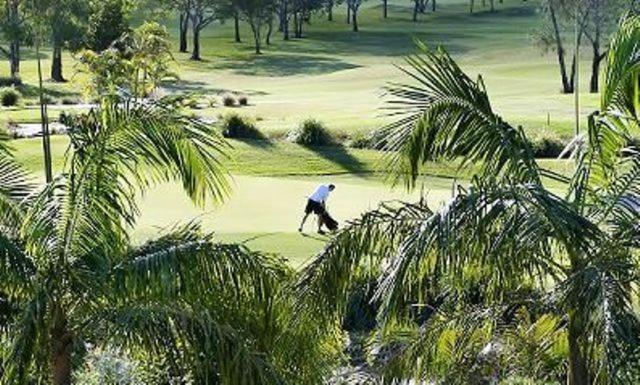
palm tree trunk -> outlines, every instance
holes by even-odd
[[[41,121],[42,139],[44,163],[45,180],[48,184],[52,182],[52,163],[50,139],[49,124],[48,120],[47,107],[44,97],[42,66],[40,56],[40,42],[38,37],[36,37],[36,45],[35,43],[37,62],[37,68],[39,84],[39,98]]]
[[[51,331],[51,356],[52,384],[57,385],[70,385],[72,382],[72,336],[67,326],[66,320],[61,312],[57,311],[56,319]]]
[[[568,333],[569,355],[569,362],[568,385],[591,385],[590,378],[586,364],[586,360],[580,339],[583,330],[581,321],[579,315],[574,313],[569,315]]]

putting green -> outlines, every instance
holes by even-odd
[[[234,176],[234,193],[223,205],[200,208],[194,206],[177,185],[165,184],[153,189],[143,198],[141,206],[142,214],[133,235],[138,242],[156,235],[159,228],[167,228],[180,223],[186,223],[193,220],[200,222],[205,230],[217,233],[222,241],[244,242],[252,248],[266,252],[278,253],[287,258],[296,266],[320,250],[328,238],[317,235],[315,217],[310,217],[305,228],[305,234],[296,233],[307,197],[319,183],[330,182],[337,185],[328,204],[331,214],[343,224],[370,209],[376,208],[382,201],[397,200],[417,200],[423,192],[431,204],[437,205],[450,197],[452,180],[444,178],[427,178],[422,190],[409,193],[400,188],[392,188],[378,179],[348,175],[307,178]]]

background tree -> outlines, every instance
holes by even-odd
[[[534,380],[566,382],[571,385],[636,384],[640,378],[639,346],[640,324],[635,288],[638,284],[638,228],[640,193],[640,158],[637,147],[625,148],[640,126],[640,96],[636,90],[640,81],[640,17],[627,18],[609,46],[600,107],[588,119],[588,131],[575,140],[576,169],[569,179],[546,170],[538,164],[523,130],[506,122],[493,111],[481,77],[476,82],[467,76],[444,50],[432,51],[422,45],[420,54],[409,58],[407,73],[416,83],[388,87],[392,97],[391,112],[401,116],[386,129],[387,154],[394,180],[414,189],[421,175],[421,168],[427,161],[462,158],[462,166],[477,165],[468,188],[457,188],[451,200],[435,211],[424,202],[389,204],[365,214],[342,231],[304,271],[298,285],[301,312],[325,320],[327,325],[343,321],[349,300],[362,276],[373,276],[373,286],[366,302],[377,310],[377,328],[370,337],[371,355],[383,369],[380,373],[385,382],[413,380],[417,383],[431,381],[456,384],[483,383],[525,374]],[[550,177],[567,187],[550,191],[542,181]]]
[[[274,0],[237,0],[238,9],[245,20],[250,26],[254,39],[254,46],[256,55],[261,53],[262,35],[264,28],[270,28],[269,26],[273,21],[277,6],[277,2]]]
[[[115,45],[122,59],[131,63],[125,67],[130,68],[133,73],[125,78],[132,88],[132,94],[137,97],[146,97],[158,86],[160,82],[170,77],[177,79],[177,75],[170,70],[170,64],[173,58],[170,52],[171,43],[169,34],[165,27],[155,22],[147,22],[136,28],[119,39]]]
[[[190,23],[189,12],[192,0],[161,0],[161,5],[169,12],[177,12],[179,20],[179,52],[186,53],[188,50],[188,31]]]
[[[572,54],[570,67],[568,70],[567,61],[567,53],[565,39],[575,28],[575,7],[577,3],[573,3],[562,0],[546,0],[541,4],[542,16],[542,24],[534,33],[534,40],[536,45],[546,52],[552,51],[556,53],[557,57],[560,74],[563,93],[573,93],[574,89],[576,62],[575,52]],[[580,27],[578,37],[578,42],[582,42],[584,28]]]
[[[193,44],[191,60],[201,61],[200,38],[200,34],[203,29],[216,20],[221,19],[222,15],[220,11],[222,4],[219,0],[192,0],[190,5],[189,14],[189,18],[191,22],[193,35]]]
[[[619,20],[624,13],[632,9],[632,2],[625,0],[584,0],[580,6],[584,9],[583,14],[584,21],[583,25],[584,31],[584,35],[589,43],[592,53],[592,58],[590,84],[590,92],[594,93],[598,92],[599,86],[600,65],[602,61],[606,56],[606,52],[605,48],[608,44],[608,40],[617,28]]]
[[[364,0],[346,0],[349,11],[350,10],[352,29],[353,32],[358,32],[359,28],[358,21],[358,11],[361,5]]]
[[[90,3],[91,9],[91,14],[89,18],[89,24],[86,43],[86,47],[94,51],[99,52],[108,48],[116,40],[129,30],[129,23],[128,19],[132,4],[125,0],[107,0],[103,1],[94,1]]]
[[[58,82],[64,82],[62,58],[62,52],[63,48],[68,48],[72,50],[79,50],[83,43],[83,40],[87,33],[88,18],[90,10],[87,2],[79,0],[40,0],[28,2],[31,6],[29,11],[33,14],[35,18],[42,20],[43,26],[50,37],[52,49],[51,80]]]
[[[20,50],[21,45],[28,38],[29,28],[26,19],[26,14],[25,5],[23,0],[2,0],[0,11],[0,31],[4,37],[4,40],[8,42],[8,47],[4,47],[0,45],[0,52],[8,59],[10,68],[10,74],[13,79],[18,79],[20,71],[20,59],[21,61]]]

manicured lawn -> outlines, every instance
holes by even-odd
[[[176,184],[163,184],[151,190],[141,201],[142,216],[133,233],[134,238],[138,243],[155,235],[159,230],[194,220],[200,222],[205,230],[215,232],[221,241],[242,242],[255,249],[279,254],[288,259],[294,266],[298,266],[322,248],[328,238],[315,235],[315,222],[311,217],[306,228],[308,234],[302,235],[296,232],[307,195],[320,183],[332,182],[338,186],[330,201],[330,212],[342,223],[355,218],[365,211],[377,207],[381,201],[398,200],[416,200],[423,192],[431,205],[436,207],[451,196],[454,179],[464,185],[469,170],[458,170],[455,163],[431,163],[424,168],[425,175],[420,181],[420,187],[410,194],[400,187],[392,188],[385,180],[385,174],[378,172],[383,164],[382,153],[368,150],[355,150],[338,147],[330,147],[310,149],[283,142],[272,143],[232,141],[231,159],[228,163],[232,177],[233,193],[223,205],[200,208],[193,205]],[[32,172],[35,178],[41,178],[42,162],[40,139],[20,139],[12,142],[18,160]],[[53,136],[52,140],[55,169],[61,169],[65,147],[68,143],[67,136]],[[566,173],[571,171],[572,162],[550,160],[540,160],[543,165],[557,172]]]
[[[420,38],[432,46],[443,44],[472,76],[482,75],[497,110],[514,123],[524,125],[532,134],[548,130],[570,135],[572,131],[572,95],[560,95],[556,63],[553,55],[543,55],[532,45],[531,32],[538,24],[537,1],[504,0],[493,14],[478,4],[476,13],[468,14],[468,3],[460,0],[441,0],[436,13],[421,15],[418,23],[411,22],[411,3],[404,0],[391,3],[389,20],[382,20],[379,3],[375,1],[365,2],[360,17],[360,33],[352,33],[344,20],[344,5],[335,10],[335,22],[326,22],[323,15],[314,16],[310,26],[305,26],[305,38],[284,42],[278,33],[274,33],[273,42],[260,57],[253,55],[249,30],[243,27],[243,44],[234,43],[232,37],[232,23],[213,25],[204,31],[202,44],[204,61],[191,62],[188,54],[175,53],[175,68],[182,80],[168,87],[173,90],[218,94],[228,92],[240,92],[249,95],[250,106],[232,110],[255,118],[260,128],[270,131],[286,131],[307,117],[319,118],[335,131],[372,130],[388,120],[380,115],[382,87],[390,81],[404,81],[408,79],[393,66],[402,63],[402,56],[414,52],[412,38]],[[65,55],[65,69],[69,84],[46,84],[58,98],[78,95],[83,89],[87,77],[69,55]],[[37,110],[21,111],[1,110],[0,121],[32,121],[37,119]],[[28,84],[35,85],[35,61],[32,54],[27,53],[21,74]],[[206,116],[215,116],[229,112],[229,108],[218,107],[194,112]],[[584,113],[591,110],[598,100],[594,95],[583,94]],[[583,83],[587,85],[588,57],[585,53]],[[0,75],[6,74],[7,65],[0,67]],[[45,66],[49,57],[45,52]],[[31,86],[27,94],[34,94]],[[176,20],[167,20],[172,26]]]

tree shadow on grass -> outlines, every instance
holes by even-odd
[[[346,172],[357,174],[369,173],[371,170],[367,168],[366,164],[362,163],[358,158],[354,156],[343,146],[335,145],[337,146],[305,146],[308,150],[313,151],[316,155],[340,166],[345,169]]]
[[[259,139],[237,138],[233,139],[236,140],[252,147],[258,148],[261,149],[266,150],[270,149],[274,147],[274,145],[271,140],[270,140],[265,136],[264,138]]]
[[[235,94],[241,93],[241,94],[249,96],[261,96],[268,95],[268,92],[256,90],[235,90],[216,87],[212,87],[208,82],[189,80],[180,79],[178,80],[163,82],[162,87],[169,91],[175,92],[179,91],[193,93],[201,93],[214,95]]]
[[[360,66],[337,59],[324,57],[312,56],[285,55],[275,54],[265,54],[259,56],[257,55],[244,58],[235,58],[225,59],[216,63],[212,63],[211,69],[224,69],[231,70],[237,74],[255,76],[270,76],[277,77],[299,75],[315,75],[331,73],[343,70],[358,68]]]

